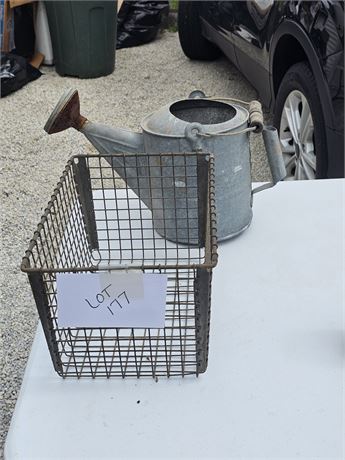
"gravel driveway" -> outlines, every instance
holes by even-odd
[[[78,152],[94,152],[93,148],[82,135],[73,130],[50,136],[43,131],[44,124],[60,95],[69,87],[77,88],[80,94],[82,114],[92,120],[116,126],[138,129],[142,117],[168,102],[185,97],[194,89],[201,89],[208,95],[220,95],[248,100],[256,98],[256,92],[230,63],[223,58],[213,63],[191,62],[182,54],[176,33],[164,32],[157,41],[145,46],[117,51],[115,72],[111,76],[90,80],[58,77],[53,68],[43,67],[44,75],[17,92],[0,101],[2,134],[1,145],[1,264],[1,308],[0,312],[1,336],[1,388],[0,425],[1,429],[0,456],[20,386],[37,323],[36,309],[26,275],[20,272],[19,266],[25,249],[68,158]],[[265,180],[269,178],[260,140],[255,140],[253,147],[253,180]]]

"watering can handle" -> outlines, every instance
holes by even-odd
[[[251,127],[255,127],[254,133],[260,133],[263,131],[264,125],[264,118],[262,110],[262,106],[260,102],[256,100],[253,100],[246,105],[248,105],[249,115],[249,124]]]
[[[272,182],[262,185],[252,190],[252,194],[256,193],[260,191],[274,186],[278,182],[286,177],[286,170],[284,162],[280,143],[277,131],[275,127],[271,126],[265,126],[263,129],[262,134],[266,150],[269,165],[272,177]]]
[[[272,177],[272,182],[264,184],[252,190],[252,195],[262,190],[272,187],[278,182],[284,179],[287,175],[278,134],[276,128],[272,126],[263,126],[263,115],[261,103],[256,100],[249,102],[242,101],[237,99],[230,98],[214,97],[209,98],[201,90],[196,90],[189,94],[189,99],[193,99],[206,98],[216,100],[221,100],[239,103],[248,107],[249,115],[249,126],[247,129],[235,132],[211,134],[203,132],[203,126],[198,123],[192,123],[188,125],[185,131],[185,135],[192,146],[193,150],[197,150],[201,148],[200,139],[198,143],[197,137],[202,135],[206,136],[217,135],[230,135],[243,134],[244,132],[254,130],[254,133],[262,133],[263,138]]]

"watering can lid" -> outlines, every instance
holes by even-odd
[[[249,113],[245,108],[239,105],[216,101],[205,98],[199,98],[197,99],[185,99],[174,102],[163,107],[157,111],[145,117],[141,124],[143,130],[152,134],[170,137],[184,137],[185,133],[186,127],[192,123],[199,123],[202,127],[202,131],[206,133],[218,133],[231,131],[239,128],[248,123]]]

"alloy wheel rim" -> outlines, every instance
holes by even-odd
[[[316,158],[314,142],[314,125],[309,104],[305,96],[299,90],[294,90],[286,98],[282,112],[280,125],[279,134],[287,175],[286,180],[296,180],[315,179],[316,175]]]

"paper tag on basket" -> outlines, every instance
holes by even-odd
[[[111,272],[112,273],[98,272],[96,273],[57,273],[57,307],[58,324],[59,328],[74,327],[113,327],[146,328],[164,328],[167,284],[167,274],[154,274]]]

